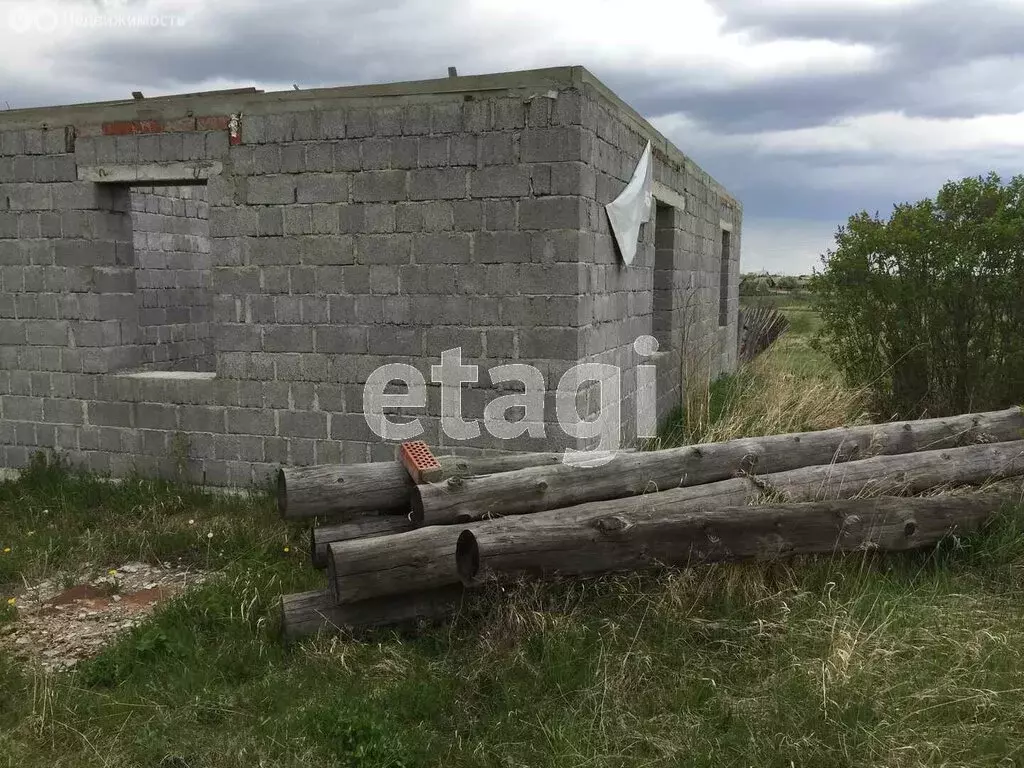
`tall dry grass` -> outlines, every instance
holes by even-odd
[[[782,339],[762,355],[733,374],[714,381],[706,374],[690,377],[686,384],[683,404],[669,419],[655,447],[723,441],[743,437],[819,430],[870,422],[866,390],[851,387],[813,355],[801,336]]]

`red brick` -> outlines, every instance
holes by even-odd
[[[110,136],[159,133],[163,131],[163,126],[159,121],[153,120],[140,120],[136,121],[129,121],[107,122],[102,125],[102,129],[103,135]]]
[[[227,130],[230,118],[226,115],[220,116],[206,116],[196,118],[196,125],[197,129],[202,131]]]

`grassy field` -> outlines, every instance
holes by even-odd
[[[366,638],[320,638],[285,649],[276,639],[276,602],[282,593],[313,587],[319,578],[307,565],[303,531],[278,522],[270,498],[232,499],[139,480],[114,485],[41,465],[15,483],[0,484],[0,551],[0,598],[15,594],[21,583],[80,569],[86,562],[98,571],[131,560],[180,563],[219,571],[221,577],[161,606],[156,615],[98,656],[67,673],[47,674],[0,655],[0,765],[22,768],[77,766],[484,766],[987,766],[1024,764],[1024,535],[1024,512],[1008,510],[986,531],[969,539],[948,541],[938,551],[897,557],[815,558],[769,565],[719,566],[542,586],[528,584],[473,599],[453,622],[408,636],[383,631]],[[719,404],[698,428],[701,439],[857,419],[860,395],[843,388],[806,342],[806,333],[793,333],[737,379],[717,389]],[[16,609],[0,599],[0,626],[16,620]]]

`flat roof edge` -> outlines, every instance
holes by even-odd
[[[199,115],[255,111],[260,113],[273,111],[277,108],[317,108],[342,99],[398,98],[408,96],[439,96],[466,93],[497,92],[572,85],[578,77],[576,71],[582,67],[555,67],[550,68],[389,83],[337,86],[304,90],[258,91],[252,88],[232,89],[192,94],[175,94],[148,98],[37,107],[0,111],[0,129],[38,128],[64,124],[182,116],[189,112]]]

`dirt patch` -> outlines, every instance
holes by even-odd
[[[84,573],[74,578],[51,579],[29,587],[16,597],[18,616],[15,622],[0,626],[0,645],[22,660],[36,662],[48,669],[64,669],[96,654],[120,634],[141,622],[161,602],[210,577],[209,573],[137,563],[128,563],[97,578]]]

